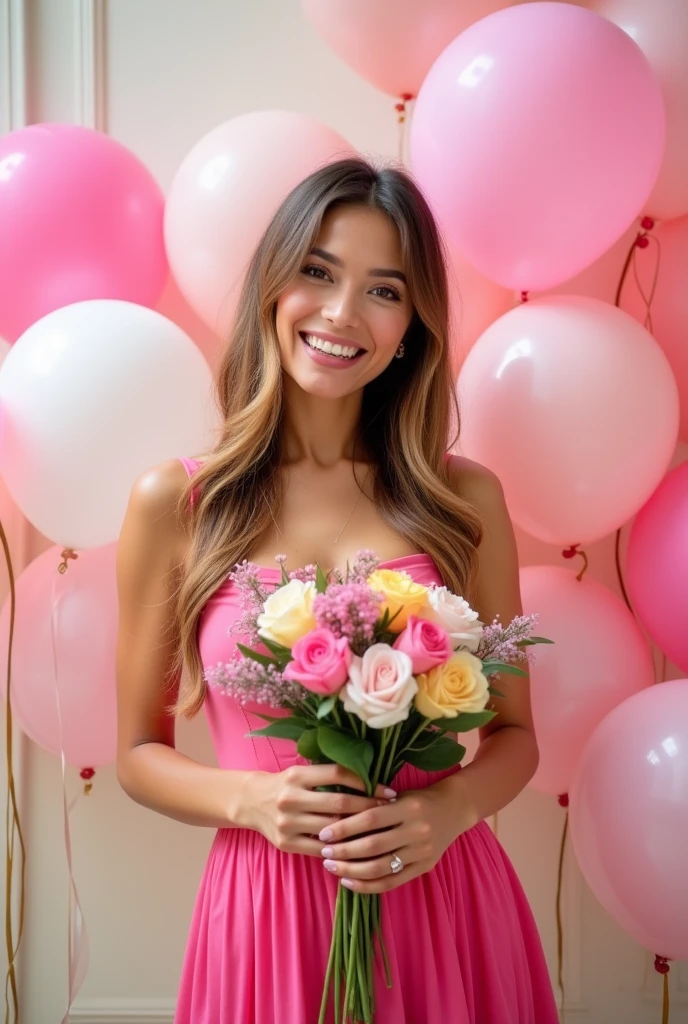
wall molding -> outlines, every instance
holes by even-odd
[[[73,0],[74,19],[75,73],[74,87],[75,95],[75,122],[83,126],[105,132],[107,128],[106,93],[106,0]]]
[[[165,999],[138,999],[97,998],[90,1000],[79,1000],[71,1009],[69,1015],[69,1024],[173,1024],[175,1001]]]
[[[0,133],[5,133],[21,127],[25,125],[27,104],[26,97],[26,31],[25,0],[0,0],[0,74],[2,83],[0,87]]]

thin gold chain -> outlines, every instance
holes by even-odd
[[[362,485],[361,487],[355,501],[339,533],[332,544],[334,548],[343,534],[353,515],[364,492]],[[271,515],[276,529],[280,537],[285,537],[275,517],[273,510],[271,509]],[[370,466],[368,466],[365,471],[364,482],[366,481],[370,470]]]

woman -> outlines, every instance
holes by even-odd
[[[477,758],[465,769],[429,774],[406,765],[390,789],[366,798],[359,778],[337,767],[305,764],[289,742],[245,738],[262,721],[203,682],[203,668],[231,659],[236,643],[226,632],[241,611],[228,572],[245,557],[261,566],[266,583],[280,579],[274,555],[286,553],[288,566],[344,567],[361,548],[372,548],[387,568],[403,570],[424,584],[441,583],[467,597],[484,622],[521,614],[516,547],[500,484],[490,471],[464,458],[445,456],[451,422],[457,424],[449,362],[446,270],[438,231],[422,194],[402,170],[374,168],[363,159],[347,159],[319,169],[289,194],[267,229],[248,268],[233,331],[217,374],[223,426],[212,451],[201,459],[170,460],[143,473],[133,487],[119,545],[119,780],[133,800],[178,820],[218,829],[199,892],[183,969],[175,1024],[316,1024],[338,883],[365,893],[384,892],[384,933],[394,972],[391,991],[377,977],[377,1024],[555,1024],[557,1016],[537,930],[513,868],[484,820],[514,799],[535,772],[537,757],[527,686],[520,678],[510,686],[496,718],[483,730]],[[193,715],[205,705],[220,767],[199,765],[174,749],[174,714]],[[337,783],[362,795],[322,791]]]

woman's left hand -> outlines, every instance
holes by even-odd
[[[324,868],[342,879],[342,883],[355,892],[368,894],[387,892],[431,870],[454,840],[475,822],[468,820],[467,810],[454,785],[447,787],[440,783],[427,789],[404,792],[394,802],[345,818],[323,830],[318,837],[326,844],[323,850]],[[395,854],[403,863],[403,868],[395,874],[390,868]]]

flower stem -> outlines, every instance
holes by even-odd
[[[392,735],[389,747],[389,753],[385,770],[383,774],[383,782],[390,783],[393,777],[391,773],[397,746],[403,726],[403,722],[399,722],[395,728]]]
[[[337,937],[339,933],[340,920],[341,916],[341,889],[337,896],[333,926],[333,936],[331,944],[324,984],[318,1024],[325,1024],[326,1013],[329,996],[330,984],[337,957]],[[337,1014],[336,1008],[334,1013]]]

